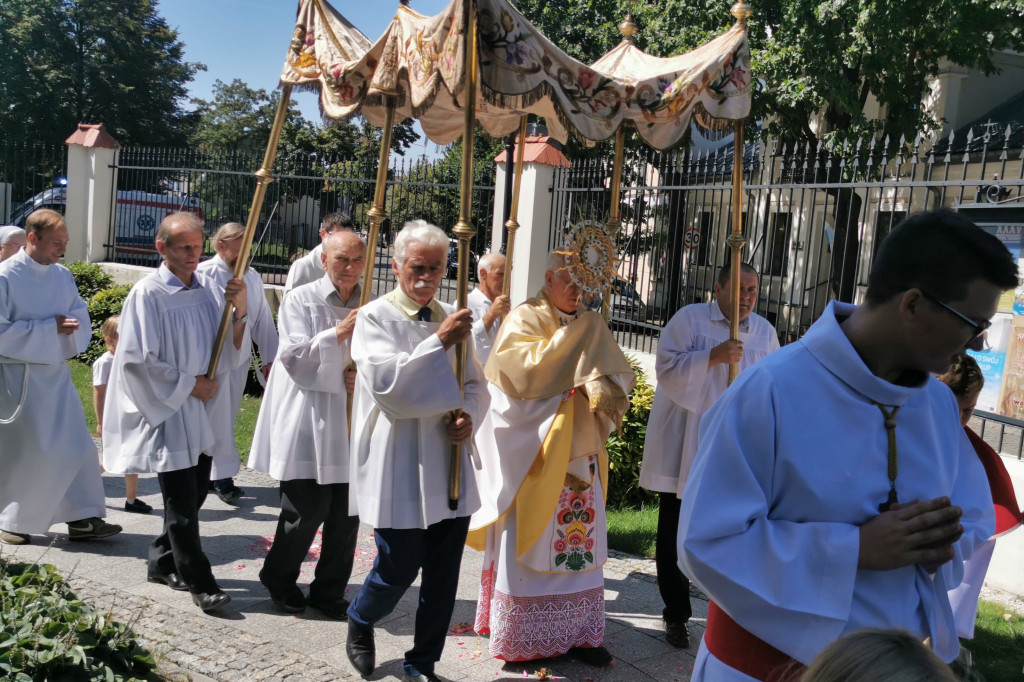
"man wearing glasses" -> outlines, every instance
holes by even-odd
[[[945,372],[965,349],[979,347],[1002,292],[1018,285],[1016,262],[999,240],[956,213],[937,211],[913,215],[892,231],[876,255],[863,306],[832,302],[805,336],[745,371],[702,420],[696,461],[682,497],[678,539],[680,568],[710,595],[708,625],[694,669],[692,680],[763,680],[795,663],[806,664],[841,634],[864,627],[899,628],[929,639],[935,651],[946,663],[958,656],[959,643],[946,591],[962,580],[963,562],[994,530],[992,504],[984,472],[960,426],[953,393],[930,375]]]

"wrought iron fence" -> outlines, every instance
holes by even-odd
[[[17,142],[0,142],[0,224],[14,224],[23,225],[28,214],[39,208],[52,208],[63,214],[66,198],[67,149],[65,145]]]
[[[752,142],[745,146],[742,217],[747,243],[741,256],[761,273],[758,312],[774,324],[782,344],[799,338],[831,300],[861,302],[876,248],[895,224],[911,212],[949,206],[969,213],[978,221],[1000,222],[1008,211],[1024,219],[1024,149],[1021,125],[990,125],[941,139],[920,135],[911,141],[873,138],[838,147]],[[730,140],[715,150],[666,152],[636,150],[627,153],[620,210],[622,226],[617,238],[619,266],[610,301],[611,323],[622,346],[656,353],[659,332],[678,309],[689,303],[711,300],[716,273],[731,255],[726,242],[731,226],[733,147]],[[564,231],[581,219],[607,220],[610,199],[611,160],[585,158],[554,174],[550,244],[559,247]],[[1021,422],[988,415],[983,428],[1001,445],[1022,454]]]
[[[154,240],[156,226],[165,213],[180,210],[195,212],[205,220],[208,236],[223,222],[245,222],[256,184],[254,174],[263,157],[192,149],[127,148],[120,151],[116,162],[118,176],[108,248],[108,260],[148,265],[157,262]],[[319,227],[324,215],[338,211],[350,213],[358,231],[367,231],[377,170],[375,159],[329,158],[312,154],[279,154],[274,169],[275,181],[268,187],[254,243],[253,264],[268,283],[284,283],[290,262],[319,242]],[[388,217],[379,242],[376,287],[382,293],[393,286],[389,250],[394,230],[410,219],[422,218],[449,232],[458,219],[460,166],[444,157],[435,160],[394,157],[389,169],[385,211]],[[482,253],[490,241],[490,228],[494,202],[493,168],[482,168],[473,191],[473,221],[479,233],[470,246],[475,253]],[[447,281],[441,295],[446,299],[455,297],[451,283]]]

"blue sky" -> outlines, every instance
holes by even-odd
[[[237,77],[253,88],[275,89],[294,26],[298,0],[159,0],[157,9],[171,27],[178,30],[179,39],[185,46],[185,61],[205,63],[208,70],[197,74],[190,88],[190,96],[207,99],[211,97],[213,83],[218,79],[228,83]],[[374,42],[383,33],[399,5],[398,0],[332,0],[331,4]],[[292,95],[307,119],[320,121],[316,98],[313,93],[297,92]],[[449,0],[413,0],[410,7],[424,15],[436,15],[449,4]]]

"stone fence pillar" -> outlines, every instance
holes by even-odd
[[[64,262],[77,260],[96,262],[104,260],[111,222],[117,171],[115,164],[116,152],[121,146],[104,128],[102,124],[79,124],[77,131],[66,140],[68,148],[67,191],[65,219],[69,233],[69,243]]]

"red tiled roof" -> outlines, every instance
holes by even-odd
[[[77,131],[70,136],[65,142],[68,145],[77,145],[89,148],[121,149],[121,145],[105,130],[103,124],[89,124],[79,123]]]
[[[550,136],[527,136],[523,162],[569,168],[570,163],[565,155],[548,142]],[[506,161],[506,152],[502,151],[494,160],[495,163],[502,163]]]

